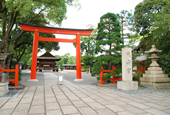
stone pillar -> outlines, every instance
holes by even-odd
[[[2,96],[9,92],[8,83],[9,85],[8,78],[8,74],[2,73],[2,81],[0,83],[0,96]]]
[[[117,87],[118,89],[127,90],[138,90],[138,82],[134,81],[131,80],[133,79],[132,72],[132,49],[130,48],[122,48],[122,81],[118,81],[117,83]]]

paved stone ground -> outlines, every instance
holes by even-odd
[[[0,115],[170,115],[170,93],[145,94],[132,96],[120,93],[103,87],[99,87],[95,85],[91,85],[86,84],[78,85],[71,82],[67,80],[64,81],[64,85],[56,85],[57,81],[57,77],[56,74],[50,73],[37,73],[42,77],[40,83],[34,83],[30,86],[31,83],[25,83],[25,85],[28,84],[25,88],[17,93],[14,97],[10,98],[0,98]],[[29,77],[28,71],[24,71],[22,77],[26,79],[26,78],[30,78]],[[20,83],[24,83],[23,81]]]

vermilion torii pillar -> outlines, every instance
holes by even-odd
[[[57,28],[42,26],[32,25],[19,22],[19,26],[20,25],[22,30],[25,31],[34,32],[33,46],[32,53],[32,59],[31,74],[30,79],[28,81],[39,81],[36,78],[36,73],[37,61],[38,41],[56,42],[63,42],[72,43],[76,43],[76,63],[77,75],[75,81],[82,81],[81,74],[81,59],[80,42],[80,36],[90,36],[93,29],[75,29],[61,28]],[[58,34],[75,35],[76,35],[76,39],[70,39],[52,38],[48,38],[39,36],[39,33],[43,33]]]

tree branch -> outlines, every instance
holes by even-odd
[[[27,23],[31,22],[31,21],[41,14],[46,8],[46,6],[43,10],[42,8],[39,13],[33,17],[28,20]]]
[[[3,0],[0,1],[1,3],[1,7],[3,8],[0,9],[0,13],[2,13],[6,10],[7,10],[5,6],[5,1]]]
[[[164,37],[168,39],[169,41],[169,37],[166,35],[164,34],[166,33],[163,33]]]

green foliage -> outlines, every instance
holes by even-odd
[[[158,63],[160,64],[160,68],[161,66],[167,75],[168,73],[169,78],[170,76],[170,63],[169,65],[170,59],[170,53],[165,54],[159,55],[160,59],[158,59]]]
[[[151,28],[156,28],[157,32],[155,32],[156,35],[161,36],[160,32],[161,33],[166,33],[166,31],[169,31],[169,23],[170,19],[168,18],[170,14],[170,11],[168,10],[170,6],[170,1],[166,0],[144,0],[144,1],[138,4],[135,8],[134,17],[135,15],[135,24],[137,31],[138,32],[142,35],[149,33]]]
[[[52,0],[42,0],[44,1],[36,0],[19,0],[15,1],[11,0],[7,0],[9,1],[5,1],[5,6],[8,10],[8,12],[11,12],[18,11],[21,17],[26,17],[31,14],[29,13],[32,11],[36,12],[41,11],[46,18],[56,23],[61,24],[62,20],[65,19],[66,19],[66,13],[67,9],[66,4],[72,5],[78,5],[76,1],[75,4],[73,4],[73,0],[58,0],[60,1]]]
[[[31,24],[35,24],[40,26],[49,25],[49,22],[52,22],[53,24],[57,24],[60,26],[63,19],[66,19],[67,5],[74,6],[79,6],[78,0],[75,1],[71,0],[20,0],[1,0],[0,3],[0,28],[1,26],[0,32],[2,41],[0,47],[0,52],[9,53],[12,55],[14,55],[14,59],[20,60],[26,49],[28,50],[28,49],[32,48],[33,34],[29,32],[25,32],[21,31],[19,26],[17,21]],[[48,52],[52,49],[58,50],[59,48],[58,43],[54,43],[48,42],[49,43],[43,42],[39,42],[39,48],[45,48]],[[40,33],[40,35],[44,36],[44,35]],[[51,34],[47,36],[51,37]],[[11,57],[10,60],[12,59]],[[5,66],[7,65],[2,65]]]
[[[70,56],[69,58],[68,56],[68,60],[67,64],[76,64],[76,56]]]
[[[134,21],[134,16],[131,14],[133,13],[131,13],[126,10],[122,10],[118,15],[117,13],[117,16],[121,26],[121,36],[123,40],[126,39],[130,39],[134,38],[137,34],[133,34],[134,30],[135,32]],[[126,31],[127,32],[124,31],[125,29]],[[128,29],[128,33],[127,31]]]
[[[136,70],[133,74],[133,81],[138,81],[139,85],[140,83],[140,78],[142,74],[141,72]]]
[[[95,58],[94,56],[95,52],[95,47],[94,47],[96,43],[96,37],[97,29],[94,29],[90,36],[86,36],[85,38],[85,36],[81,36],[80,40],[81,42],[81,53],[85,55],[81,57],[82,64],[83,62],[87,68],[88,65],[89,68],[87,69],[88,71],[90,67],[90,72],[92,71],[92,67],[94,63],[93,62]],[[94,26],[90,24],[89,23],[88,27],[93,28]],[[73,44],[74,46],[76,45],[74,44]]]
[[[29,64],[29,60],[31,57],[31,55],[29,54],[24,54],[21,59],[20,61],[23,62],[23,66],[27,66]]]
[[[15,72],[9,72],[9,79],[15,79]],[[21,81],[22,77],[21,79],[22,73],[22,72],[23,71],[19,70],[19,74],[18,77],[19,75],[18,81]]]
[[[40,41],[38,46],[40,49],[44,49],[43,48],[48,52],[53,51],[51,50],[56,50],[56,51],[60,49],[59,44],[59,42],[46,42]],[[43,37],[55,38],[55,35],[51,34],[44,33],[40,33],[40,36]]]
[[[169,26],[170,18],[169,20],[170,13],[169,9],[170,5],[170,1],[168,0],[161,0],[163,1],[157,0],[144,0],[144,1],[138,4],[135,8],[135,14],[134,12],[135,20],[135,25],[137,29],[137,33],[138,31],[143,37],[141,40],[140,44],[140,48],[144,51],[146,51],[150,50],[152,45],[155,45],[157,49],[162,50],[162,52],[157,54],[159,57],[158,62],[165,72],[167,74],[170,76],[169,64],[170,54],[169,56],[170,48],[169,46],[170,42]],[[151,62],[150,60],[147,60],[146,63],[147,66],[149,66]]]
[[[82,69],[86,72],[89,72],[89,66],[88,65],[84,65]]]
[[[31,56],[28,60],[28,67],[31,68],[32,57]]]
[[[101,71],[100,66],[103,66],[104,70],[111,70],[112,68],[112,66],[116,66],[117,70],[117,73],[120,69],[118,68],[121,68],[121,56],[120,51],[121,53],[121,48],[125,46],[123,44],[124,42],[122,38],[121,39],[120,29],[121,27],[116,15],[113,13],[106,13],[108,14],[104,14],[100,19],[100,23],[98,25],[98,32],[96,40],[96,50],[95,48],[96,53],[102,53],[102,55],[98,56],[94,65],[93,66],[93,74],[91,75],[98,74],[99,76],[100,69]],[[110,73],[109,73],[105,75],[107,76],[105,77],[103,77],[109,79]]]
[[[76,56],[70,56],[69,52],[68,54],[67,52],[66,54],[62,56],[56,55],[54,56],[62,59],[56,62],[56,65],[59,69],[59,64],[60,66],[61,71],[62,70],[65,68],[61,65],[66,64],[75,64],[76,62]]]

